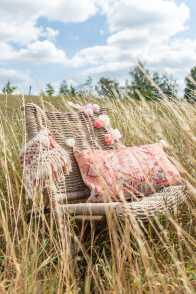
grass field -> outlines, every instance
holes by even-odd
[[[0,96],[0,293],[128,293],[194,293],[196,286],[195,229],[196,219],[195,203],[196,171],[196,105],[183,102],[170,102],[166,100],[159,103],[136,102],[132,100],[118,100],[100,99],[97,103],[102,104],[108,108],[114,125],[121,130],[124,136],[123,141],[128,145],[135,145],[156,142],[162,139],[166,140],[171,146],[169,153],[175,158],[185,178],[190,183],[190,199],[180,210],[160,219],[152,220],[147,224],[143,225],[129,219],[123,221],[109,218],[101,223],[85,223],[83,227],[73,219],[68,219],[68,228],[70,235],[75,235],[75,242],[73,259],[69,253],[69,249],[62,241],[55,218],[51,216],[45,216],[41,209],[38,218],[27,221],[27,211],[30,206],[26,204],[24,191],[21,187],[22,180],[18,154],[24,139],[25,130],[24,115],[22,108],[27,101],[31,101],[44,104],[40,97]],[[55,105],[57,109],[66,109],[67,98],[51,97],[44,106],[49,107],[48,102]],[[82,103],[94,99],[80,98]]]

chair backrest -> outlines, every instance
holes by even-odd
[[[68,151],[72,162],[72,171],[69,175],[65,175],[65,183],[59,183],[57,190],[61,195],[65,194],[68,201],[72,202],[73,201],[78,200],[82,201],[89,197],[90,191],[84,183],[81,176],[80,171],[73,155],[73,149],[67,146],[65,142],[67,138],[74,138],[76,142],[76,147],[81,150],[88,149],[88,148],[95,149],[113,149],[115,146],[107,146],[104,142],[104,136],[107,132],[104,128],[98,129],[93,128],[93,117],[87,116],[82,112],[75,110],[67,113],[54,111],[56,112],[44,111],[44,116],[42,111],[34,104],[30,103],[25,106],[26,121],[27,139],[30,139],[36,135],[39,131],[43,125],[47,125],[47,127],[51,132],[54,137],[59,144]],[[106,113],[106,109],[102,109],[100,114]],[[64,186],[66,186],[66,191],[64,191]]]

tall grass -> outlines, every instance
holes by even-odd
[[[40,197],[40,208],[38,216],[27,218],[27,212],[31,207],[26,203],[22,186],[22,173],[18,157],[19,151],[25,136],[25,127],[22,107],[27,100],[43,103],[39,97],[23,98],[25,97],[1,97],[0,124],[0,285],[0,293],[117,293],[193,293],[196,287],[195,238],[195,197],[196,175],[196,106],[183,102],[171,102],[164,100],[159,103],[136,102],[132,100],[102,100],[98,102],[108,108],[114,125],[121,130],[124,135],[124,142],[128,145],[134,145],[150,143],[165,139],[170,145],[170,155],[174,157],[183,175],[190,184],[190,200],[178,210],[166,216],[151,220],[147,223],[139,223],[131,216],[120,219],[116,219],[115,215],[109,215],[102,221],[81,222],[67,216],[65,220],[67,224],[67,238],[62,237],[56,217],[52,215],[45,215],[42,209],[42,202]],[[51,98],[49,102],[58,108],[64,110],[68,98],[56,98]],[[80,98],[82,103],[90,99]]]

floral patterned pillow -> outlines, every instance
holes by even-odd
[[[182,179],[177,169],[169,159],[167,155],[164,151],[162,143],[157,143],[155,144],[122,148],[115,150],[93,150],[75,151],[74,154],[82,175],[84,181],[91,191],[89,202],[102,202],[119,201],[127,199],[132,199],[136,197],[147,196],[160,190],[161,188],[172,185],[177,185],[182,183]]]

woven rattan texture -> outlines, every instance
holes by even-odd
[[[64,192],[64,184],[60,182],[57,188],[59,193],[64,194],[66,193],[68,200],[83,199],[88,198],[90,192],[86,186],[83,181],[77,164],[74,157],[72,148],[68,147],[65,142],[67,138],[74,138],[76,142],[76,147],[82,150],[89,148],[95,149],[99,148],[104,149],[110,149],[115,147],[107,146],[104,142],[104,136],[106,132],[103,128],[101,129],[95,129],[93,126],[93,117],[88,117],[82,112],[76,111],[64,113],[62,112],[45,112],[45,116],[34,104],[27,104],[25,108],[26,118],[26,122],[27,136],[29,140],[36,135],[43,126],[47,126],[56,140],[61,146],[67,150],[70,156],[72,164],[72,172],[67,176],[65,176],[66,190]],[[106,112],[103,108],[101,111],[102,114]]]

